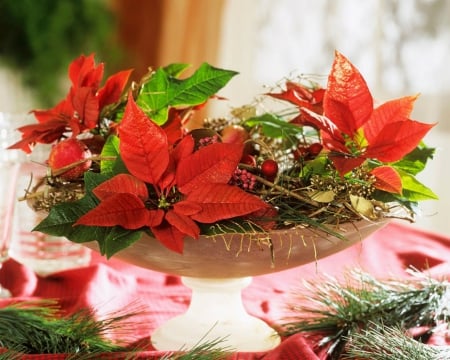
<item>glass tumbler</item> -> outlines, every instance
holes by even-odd
[[[11,257],[30,268],[37,274],[42,276],[46,276],[56,272],[82,267],[88,265],[91,258],[91,250],[83,245],[76,243],[70,241],[64,237],[52,236],[36,231],[31,230],[47,215],[36,212],[28,205],[26,201],[19,201],[16,205],[15,228],[16,234],[10,250]],[[41,161],[34,161],[30,159],[21,164],[17,185],[17,198],[23,198],[27,191],[35,186],[37,181],[46,175],[46,168]]]
[[[16,189],[20,167],[21,155],[19,151],[15,150],[7,150],[7,147],[14,141],[15,125],[7,114],[0,113],[0,270],[2,265],[9,257],[9,251],[14,232],[14,210],[16,202]],[[0,298],[11,297],[10,292],[0,284]]]
[[[9,170],[1,172],[2,190],[2,205],[5,204],[5,216],[2,215],[2,233],[8,242],[4,252],[15,260],[32,269],[36,274],[44,276],[56,272],[89,265],[92,251],[80,244],[74,243],[63,237],[54,237],[32,230],[45,215],[36,213],[31,209],[26,201],[19,201],[37,181],[47,174],[45,163],[50,150],[50,146],[40,144],[36,146],[31,155],[26,155],[22,150],[6,150],[6,148],[20,139],[20,132],[16,129],[21,126],[35,122],[32,116],[25,114],[0,113],[2,137],[2,165]],[[7,226],[3,227],[4,218],[5,222]],[[4,243],[2,237],[2,250]]]

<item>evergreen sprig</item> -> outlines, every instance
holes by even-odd
[[[219,338],[217,339],[204,342],[202,341],[191,349],[184,352],[182,348],[181,351],[177,353],[171,353],[166,355],[161,358],[161,360],[218,360],[227,359],[234,350],[222,344],[226,339]]]
[[[21,354],[52,354],[61,353],[77,355],[76,359],[83,359],[92,358],[93,353],[123,351],[125,347],[106,339],[105,335],[113,330],[125,331],[127,319],[135,315],[134,313],[124,314],[112,314],[107,320],[95,320],[94,315],[94,310],[87,308],[81,309],[70,316],[63,316],[55,300],[43,300],[32,302],[19,302],[0,309],[0,346],[9,350],[4,353],[0,354],[0,359],[12,359]]]
[[[126,359],[131,360],[139,357],[139,351],[144,350],[138,347],[130,348],[125,345],[126,340],[108,341],[106,335],[112,332],[121,335],[132,333],[136,323],[131,324],[129,320],[140,312],[140,308],[131,306],[134,312],[124,313],[114,313],[104,320],[95,320],[94,315],[94,309],[84,308],[68,316],[63,316],[56,300],[40,300],[28,302],[17,302],[0,309],[0,348],[6,351],[0,353],[0,360],[17,360],[22,358],[24,354],[66,354],[66,360],[79,360],[98,359],[99,354],[118,352],[126,352]],[[214,360],[225,359],[233,351],[221,345],[223,338],[212,341],[202,342],[190,349],[181,349],[176,352],[169,352],[161,358],[167,360]]]
[[[352,340],[349,344],[347,352],[346,359],[371,360],[439,360],[450,359],[450,346],[436,346],[423,344],[406,335],[402,329],[397,327],[388,328],[381,324],[372,323],[368,329],[354,334]]]
[[[300,332],[308,336],[320,336],[319,347],[327,346],[330,359],[337,359],[346,352],[347,344],[358,334],[370,328],[370,323],[381,323],[386,327],[398,327],[406,329],[422,326],[429,327],[429,331],[441,324],[450,325],[450,283],[446,281],[438,281],[416,270],[411,269],[410,273],[414,276],[409,280],[378,280],[368,274],[358,271],[351,271],[347,274],[346,285],[331,277],[326,277],[325,281],[317,282],[306,282],[301,292],[294,294],[294,300],[289,306],[294,315],[284,324],[285,336]]]

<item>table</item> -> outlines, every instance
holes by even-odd
[[[100,317],[106,317],[115,311],[122,309],[143,309],[142,315],[132,319],[137,323],[132,336],[127,340],[131,344],[142,344],[146,350],[139,355],[143,359],[158,359],[164,354],[153,349],[148,335],[158,326],[168,319],[185,311],[189,303],[190,290],[182,284],[179,277],[143,269],[114,259],[108,260],[93,252],[91,264],[87,267],[59,272],[46,277],[37,276],[28,268],[11,259],[6,262],[0,272],[0,282],[13,293],[13,298],[0,300],[0,306],[4,306],[13,301],[40,299],[58,299],[63,311],[69,314],[83,307],[94,307]],[[358,268],[378,278],[390,278],[407,279],[410,275],[406,270],[410,265],[420,270],[426,270],[432,277],[450,279],[450,237],[422,230],[413,225],[394,222],[363,241],[339,253],[310,264],[273,274],[255,277],[249,287],[244,290],[243,295],[244,302],[249,312],[275,326],[279,325],[288,314],[286,305],[292,297],[292,292],[299,288],[303,279],[314,280],[326,273],[340,279],[350,269]],[[296,359],[317,360],[323,358],[323,354],[316,354],[307,339],[300,333],[286,339],[274,350],[262,353],[235,353],[231,359]],[[29,355],[25,359],[64,359],[65,355]],[[450,339],[433,339],[433,342],[450,343]],[[110,356],[106,354],[103,358],[121,358],[116,354]]]

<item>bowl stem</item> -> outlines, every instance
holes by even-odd
[[[192,289],[191,301],[189,307],[185,313],[169,320],[157,329],[152,335],[152,344],[156,349],[166,351],[188,350],[202,344],[220,341],[217,346],[232,351],[267,351],[277,346],[280,342],[280,337],[267,323],[249,314],[244,308],[241,291],[251,283],[251,277],[224,279],[198,278],[183,277],[182,281],[188,287]]]

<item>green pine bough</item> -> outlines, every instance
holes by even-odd
[[[329,359],[413,360],[450,359],[450,346],[428,346],[424,342],[433,332],[448,331],[450,323],[450,282],[433,279],[421,272],[410,268],[411,280],[378,280],[368,274],[355,270],[348,273],[346,285],[331,277],[319,282],[305,282],[301,292],[293,294],[289,307],[293,315],[281,326],[286,337],[298,333],[320,339],[316,346],[327,348]],[[128,320],[143,311],[139,308],[127,313],[112,314],[107,320],[95,320],[93,309],[81,309],[70,316],[62,316],[55,299],[29,302],[19,302],[0,309],[0,347],[7,350],[0,354],[0,360],[18,359],[24,354],[50,354],[63,353],[68,354],[68,359],[95,359],[99,353],[128,352],[127,359],[134,359],[143,348],[125,346],[126,340],[112,342],[104,336],[112,331],[124,335],[131,332],[135,324]],[[206,343],[201,341],[193,349],[181,349],[165,354],[163,360],[180,360],[199,359],[210,360],[227,358],[234,350],[223,346],[223,338]],[[407,332],[416,327],[423,327],[428,330],[413,338]]]
[[[411,349],[420,347],[421,352],[429,352],[430,356],[436,352],[436,348],[419,343],[443,325],[448,330],[450,323],[450,282],[433,279],[415,269],[408,269],[413,278],[409,280],[388,280],[382,281],[360,271],[350,271],[347,275],[347,283],[344,285],[334,278],[328,277],[321,283],[306,282],[302,291],[294,294],[292,303],[288,306],[294,314],[283,326],[286,336],[298,333],[321,338],[317,345],[319,347],[326,347],[330,359],[339,359],[347,357],[349,346],[352,353],[360,355],[367,349],[373,349],[374,354],[362,358],[399,360],[408,359],[428,359],[428,357],[405,357],[401,354],[408,353]],[[383,352],[382,347],[390,348],[379,333],[398,334],[399,330],[394,329],[403,329],[402,338],[391,338],[392,344],[391,351],[387,357],[375,357],[375,351]],[[426,334],[404,341],[407,331],[417,327],[424,327],[428,329]],[[448,353],[448,348],[438,350]]]
[[[123,328],[127,320],[135,314],[114,314],[107,320],[94,320],[94,309],[82,309],[71,315],[63,317],[55,299],[29,302],[18,302],[0,309],[0,346],[8,350],[0,355],[0,359],[9,359],[17,357],[22,354],[54,354],[61,353],[78,355],[77,359],[87,358],[94,353],[124,351],[124,347],[105,339],[105,335],[112,330]]]
[[[432,346],[424,344],[406,335],[404,331],[398,327],[385,327],[383,324],[371,323],[366,330],[354,334],[347,350],[347,359],[370,360],[439,360],[450,359],[450,346]]]
[[[107,334],[113,332],[120,335],[132,334],[136,324],[128,321],[133,317],[142,313],[142,309],[136,307],[132,312],[111,314],[106,320],[95,320],[94,309],[84,308],[71,315],[63,316],[56,300],[40,300],[27,302],[18,302],[0,309],[0,348],[5,349],[0,354],[0,360],[11,360],[20,359],[25,354],[67,354],[67,360],[78,360],[97,359],[100,354],[108,353],[127,352],[126,358],[130,360],[138,357],[138,352],[147,349],[136,347],[125,346],[126,340],[119,340],[114,341],[108,340]],[[209,359],[207,360],[223,359],[230,350],[220,346],[222,339],[206,343],[200,343],[192,349],[181,349],[177,352],[168,353],[161,359],[170,360]]]

